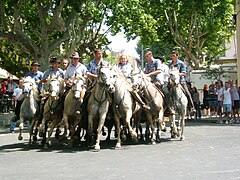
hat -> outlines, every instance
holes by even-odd
[[[34,62],[30,65],[32,66],[36,65],[39,66],[41,65],[37,62]]]
[[[59,59],[56,57],[51,57],[50,59],[50,63],[56,63],[54,62],[60,63]]]
[[[74,58],[80,58],[78,52],[74,52],[71,57]]]

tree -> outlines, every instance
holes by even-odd
[[[153,42],[157,42],[161,44],[175,44],[176,49],[178,46],[182,52],[183,51],[188,59],[191,66],[195,69],[199,69],[204,62],[204,59],[211,62],[215,60],[225,49],[224,44],[232,36],[235,29],[232,23],[232,14],[234,14],[234,10],[233,1],[229,0],[213,0],[209,1],[203,0],[180,0],[159,1],[153,0],[155,1],[145,1],[145,7],[155,20],[156,31],[158,35],[157,38],[149,38],[149,34],[145,35],[141,37],[142,44],[146,43],[147,46]]]
[[[200,77],[202,77],[209,80],[213,81],[220,80],[222,78],[224,78],[228,76],[225,74],[226,72],[222,67],[216,68],[211,68],[209,65],[206,69],[205,75],[204,73],[202,76]]]
[[[138,0],[127,1],[123,0],[73,0],[69,1],[65,0],[31,0],[27,1],[23,0],[4,0],[0,2],[0,40],[6,40],[12,43],[16,52],[26,52],[32,57],[33,61],[37,61],[41,64],[41,68],[44,69],[48,66],[49,55],[59,53],[63,49],[66,56],[69,56],[73,50],[77,50],[81,52],[82,55],[91,53],[94,48],[106,45],[110,42],[106,39],[106,34],[111,31],[114,35],[123,29],[129,39],[141,35],[142,32],[133,30],[142,28],[147,33],[151,33],[152,28],[147,28],[151,24],[153,19],[144,10],[140,9],[140,5]]]

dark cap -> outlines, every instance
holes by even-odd
[[[36,65],[39,66],[41,65],[37,62],[34,62],[30,65],[32,66]]]
[[[56,57],[51,57],[49,62],[52,63],[56,63],[54,62],[60,63],[60,60]]]

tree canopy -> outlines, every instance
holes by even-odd
[[[232,16],[234,13],[234,5],[235,1],[229,0],[174,0],[165,1],[161,0],[159,1],[153,0],[155,1],[143,1],[145,9],[148,9],[148,13],[155,19],[155,28],[157,32],[157,37],[152,37],[149,42],[149,35],[142,36],[142,43],[146,46],[150,46],[155,42],[159,43],[160,48],[167,44],[171,47],[179,48],[189,60],[190,65],[195,69],[199,69],[204,62],[204,60],[209,61],[215,60],[225,49],[224,45],[234,33],[235,29],[232,20]]]
[[[158,44],[161,51],[165,53],[173,47],[178,47],[189,58],[191,66],[196,69],[202,64],[205,56],[208,60],[212,60],[220,54],[224,49],[223,43],[232,35],[233,31],[231,20],[234,8],[232,0],[171,0],[167,1],[161,0],[133,0],[129,1],[123,0],[31,0],[2,0],[0,3],[0,37],[1,45],[5,40],[14,47],[14,53],[20,56],[24,56],[28,55],[32,61],[38,61],[43,69],[47,68],[49,56],[56,54],[60,54],[69,57],[73,51],[78,51],[81,56],[89,56],[94,49],[100,47],[104,48],[110,43],[106,37],[108,33],[116,34],[121,31],[125,34],[128,40],[140,37],[144,48],[154,44]]]

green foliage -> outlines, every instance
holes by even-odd
[[[211,80],[213,82],[217,80],[220,80],[222,78],[228,77],[227,76],[225,69],[224,71],[222,67],[216,68],[211,68],[209,65],[206,69],[205,75],[204,73],[201,77],[205,79]]]

